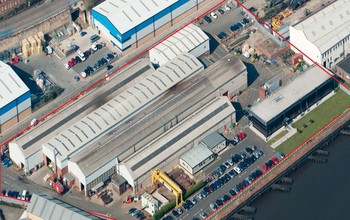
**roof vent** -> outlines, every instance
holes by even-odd
[[[279,95],[273,99],[274,104],[275,103],[278,103],[280,101],[284,98],[282,95]]]

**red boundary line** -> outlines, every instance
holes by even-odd
[[[117,220],[117,218],[115,218],[108,216],[98,213],[90,211],[86,211],[87,213],[95,216],[103,218],[109,220]]]
[[[177,30],[173,32],[161,40],[157,43],[147,49],[143,51],[121,66],[106,76],[76,95],[72,98],[43,117],[37,121],[41,122],[45,120],[63,108],[99,85],[105,81],[108,77],[112,76],[117,72],[128,66],[139,58],[147,53],[147,52],[172,36],[176,33],[204,16],[214,9],[222,5],[227,0],[222,0],[217,4],[212,7]],[[348,90],[350,90],[348,87],[338,80],[322,66],[313,60],[303,52],[275,30],[265,22],[250,11],[241,3],[237,0],[234,0],[239,6],[243,8],[249,13],[256,18],[259,22],[264,24],[266,26],[290,45],[310,60],[317,66],[336,81],[343,86]],[[285,156],[288,157],[297,150],[304,144],[314,137],[326,127],[342,115],[342,112],[317,131],[311,136],[300,144],[299,146]],[[29,126],[24,129],[4,142],[0,146],[2,150],[2,147],[21,135],[28,130],[34,126]],[[87,213],[108,219],[113,220],[117,220],[116,218],[112,218],[101,214],[89,211],[86,211]],[[209,214],[208,218],[220,209],[219,207],[217,210]],[[260,178],[270,172],[267,170]],[[350,105],[346,108],[350,109]],[[231,201],[235,196],[230,199]]]
[[[127,62],[122,65],[118,68],[106,76],[90,86],[88,88],[77,94],[69,100],[64,103],[46,115],[39,119],[39,123],[45,120],[66,106],[96,87],[106,81],[106,77],[107,78],[113,75],[117,72],[123,69],[128,66],[139,58],[147,53],[151,49],[155,47],[172,36],[179,31],[191,24],[211,11],[216,8],[223,4],[227,0],[221,0],[221,1],[206,11],[183,26],[177,30],[168,35],[157,43],[145,50],[140,53]],[[4,145],[6,145],[16,138],[18,137],[27,131],[33,126],[31,125],[16,134],[0,145],[0,149],[2,149]]]

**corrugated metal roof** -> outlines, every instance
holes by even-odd
[[[1,61],[0,62],[0,108],[2,108],[8,104],[22,95],[29,91],[29,89],[20,78],[9,65]]]
[[[341,40],[348,36],[350,32],[350,0],[338,0],[315,14],[296,24],[294,28],[301,31],[305,34],[305,37],[317,47],[318,47],[321,53],[323,53],[335,45]]]
[[[56,149],[58,159],[62,162],[71,157],[100,136],[112,129],[125,120],[131,115],[166,91],[179,82],[191,75],[198,72],[204,68],[203,66],[193,55],[184,53],[173,59],[166,65],[158,69],[153,73],[111,100],[65,130],[55,136],[44,144],[44,146],[52,150]]]
[[[155,62],[152,57],[155,57],[160,66],[163,65],[178,55],[184,52],[189,52],[206,41],[209,41],[209,37],[198,27],[192,24],[190,24],[179,31],[155,47],[150,50],[150,57],[152,62]],[[207,49],[209,50],[209,46]]]
[[[50,196],[42,194],[33,194],[30,203],[27,207],[27,212],[32,214],[42,219],[49,220],[78,220],[76,219],[83,220],[97,220],[102,219],[85,212],[80,209],[62,201],[58,199],[50,197]]]
[[[153,16],[179,1],[180,0],[107,0],[93,8],[93,10],[99,13],[108,18],[111,23],[116,27],[121,34],[125,33]]]
[[[213,152],[207,148],[204,144],[200,143],[198,145],[194,147],[183,155],[180,158],[184,161],[192,168],[196,167],[199,164],[205,160],[209,157],[213,155]]]
[[[217,97],[197,111],[192,114],[168,131],[144,147],[136,154],[125,161],[123,161],[129,169],[133,178],[137,179],[147,173],[158,165],[167,158],[168,158],[186,146],[201,135],[211,129],[215,125],[222,121],[230,115],[234,113],[234,109],[232,105],[226,97]]]

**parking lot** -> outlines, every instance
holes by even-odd
[[[209,206],[211,202],[215,204],[218,199],[223,197],[226,194],[231,197],[230,190],[235,186],[240,183],[250,175],[254,171],[258,169],[262,171],[262,165],[267,161],[274,156],[276,156],[276,152],[270,147],[262,140],[251,131],[248,128],[246,131],[247,137],[241,142],[235,146],[231,145],[224,150],[224,152],[220,153],[218,158],[211,164],[202,171],[206,178],[210,178],[211,174],[238,152],[244,152],[247,156],[251,155],[245,150],[249,146],[255,146],[263,152],[263,155],[235,177],[229,180],[224,184],[204,198],[200,199],[197,193],[190,198],[194,197],[197,201],[197,204],[193,207],[187,211],[186,211],[177,218],[180,219],[190,219],[194,217],[201,218],[200,213],[204,211],[207,215],[213,211]],[[227,170],[224,172],[227,173],[234,168],[237,164],[225,169]],[[209,185],[215,182],[213,179],[208,185]],[[225,174],[221,175],[224,176]]]

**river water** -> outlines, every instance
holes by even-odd
[[[346,219],[350,220],[350,136],[340,135],[337,139],[324,149],[330,152],[327,163],[307,162],[292,175],[293,180],[292,189],[289,193],[285,192],[272,191],[266,194],[260,199],[254,202],[252,206],[257,207],[257,211],[253,218],[256,220],[338,220]]]

